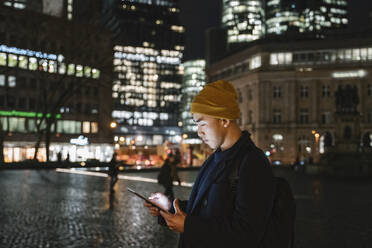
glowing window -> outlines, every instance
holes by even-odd
[[[39,60],[39,70],[41,70],[47,72],[48,72],[48,61],[43,59]]]
[[[8,86],[11,87],[15,87],[16,85],[16,77],[14,76],[8,76]]]
[[[25,56],[20,56],[18,57],[19,63],[19,68],[26,69],[28,68],[28,58]]]
[[[84,121],[82,124],[82,132],[85,133],[90,133],[90,122],[88,121]]]
[[[26,131],[25,126],[25,118],[18,118],[12,117],[10,118],[9,119],[9,131],[14,132],[24,132]]]
[[[12,54],[9,54],[8,57],[8,65],[9,67],[13,67],[17,66],[17,56]]]
[[[273,134],[272,138],[273,138],[274,141],[282,141],[283,139],[283,135],[279,134]]]
[[[54,61],[49,61],[49,73],[56,73],[57,71],[57,63]]]
[[[83,66],[81,65],[76,65],[76,76],[78,77],[82,77],[83,75]]]
[[[0,75],[0,86],[5,86],[5,81],[6,83],[5,79],[6,81],[5,76],[5,75]]]
[[[65,74],[66,72],[66,64],[64,63],[60,63],[59,66],[58,71],[59,69],[59,74]]]
[[[97,69],[92,69],[92,75],[93,73],[92,77],[95,78],[95,79],[100,77],[100,71]]]
[[[29,65],[29,70],[37,70],[37,65],[38,67],[37,60],[37,59],[33,57],[29,58],[29,63],[28,67]]]
[[[75,65],[73,64],[69,64],[68,67],[67,74],[70,75],[74,75],[75,73]]]
[[[91,133],[98,133],[98,122],[91,122]]]
[[[91,77],[91,68],[89,66],[85,66],[84,69],[84,73],[85,77]]]
[[[0,53],[0,65],[5,66],[6,66],[7,54],[5,53]]]

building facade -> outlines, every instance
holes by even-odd
[[[5,162],[18,161],[34,158],[35,147],[40,147],[37,158],[42,161],[46,160],[47,153],[45,147],[49,145],[50,160],[56,160],[60,151],[65,159],[68,153],[70,161],[83,161],[87,159],[110,160],[113,150],[112,139],[110,127],[112,106],[111,96],[112,46],[110,34],[106,31],[91,25],[68,21],[64,19],[46,15],[25,9],[19,10],[8,7],[0,7],[0,43],[0,101],[1,139],[4,150]]]
[[[113,67],[114,65],[114,78],[112,88],[112,97],[114,101],[114,109],[112,116],[118,124],[115,133],[115,142],[121,141],[120,146],[127,146],[133,144],[140,146],[153,146],[162,144],[166,141],[175,142],[180,139],[180,129],[178,125],[181,89],[183,69],[181,63],[184,47],[184,27],[180,25],[178,1],[160,0],[153,1],[147,0],[137,0],[133,1],[115,1],[111,6],[111,10],[106,13],[112,13],[116,18],[107,18],[107,23],[117,35],[115,39]]]
[[[337,122],[335,118],[336,106],[336,92],[339,88],[356,90],[357,111],[361,114],[360,131],[360,143],[366,147],[366,140],[372,139],[372,38],[363,36],[354,38],[342,36],[331,39],[293,42],[263,41],[244,50],[226,57],[218,62],[211,65],[206,69],[208,81],[224,79],[233,83],[238,92],[241,111],[240,123],[242,128],[250,131],[255,142],[275,164],[291,164],[296,161],[311,162],[317,162],[327,146],[332,146],[340,137],[336,136]]]
[[[194,121],[190,112],[190,108],[194,97],[202,90],[205,85],[206,80],[205,75],[205,61],[200,59],[198,60],[190,60],[183,63],[184,70],[182,90],[181,120],[180,125],[182,129],[182,133],[183,143],[192,144],[201,144],[201,141],[197,134],[197,127]]]

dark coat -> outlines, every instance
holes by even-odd
[[[254,248],[258,247],[263,236],[273,204],[274,192],[273,176],[270,164],[263,152],[258,148],[254,144],[250,138],[250,134],[245,131],[241,137],[242,142],[238,142],[226,159],[220,162],[207,180],[203,188],[198,189],[198,184],[209,161],[213,156],[209,157],[202,167],[195,182],[189,201],[180,202],[181,207],[188,214],[185,221],[184,232],[180,238],[179,247],[185,248],[208,247],[245,247]],[[238,171],[239,178],[237,188],[236,199],[233,199],[229,177],[231,168],[233,164],[238,164],[239,172]],[[197,190],[201,191],[201,194],[197,194]]]

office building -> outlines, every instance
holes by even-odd
[[[195,95],[196,95],[202,90],[205,85],[205,61],[200,59],[198,60],[190,60],[183,63],[184,69],[182,92],[181,118],[180,126],[182,127],[182,133],[183,143],[190,144],[201,144],[201,141],[197,134],[197,126],[192,117],[190,110],[191,104]]]
[[[33,159],[37,142],[41,146],[37,157],[41,161],[45,161],[48,153],[44,147],[49,146],[50,160],[57,160],[57,153],[61,152],[66,159],[68,153],[71,161],[83,161],[89,159],[97,159],[103,161],[110,161],[113,150],[112,138],[110,128],[112,105],[111,99],[112,69],[112,43],[108,32],[92,25],[82,24],[24,9],[20,10],[3,5],[0,9],[1,24],[0,22],[0,118],[1,122],[0,135],[4,149],[5,162]]]
[[[112,13],[116,18],[106,18],[106,23],[116,35],[114,42],[114,78],[112,88],[112,97],[114,101],[114,109],[112,116],[118,125],[115,131],[115,141],[120,143],[121,147],[133,144],[137,146],[153,146],[162,144],[166,141],[177,142],[180,138],[180,130],[178,123],[183,69],[181,63],[184,46],[184,28],[179,21],[179,9],[177,1],[159,0],[154,1],[146,0],[133,0],[129,1],[113,2],[111,8],[107,13]]]

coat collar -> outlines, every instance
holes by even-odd
[[[203,164],[194,183],[192,191],[190,195],[189,200],[187,206],[187,213],[190,213],[190,211],[193,206],[193,202],[195,202],[195,198],[197,194],[197,190],[199,187],[200,181],[206,169],[213,158],[214,157],[212,153],[208,158]]]

